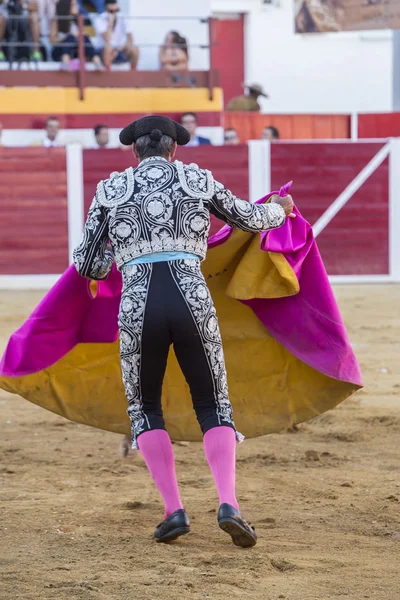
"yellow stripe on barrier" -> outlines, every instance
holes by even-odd
[[[2,114],[24,114],[31,113],[48,115],[53,114],[83,114],[153,113],[160,112],[164,113],[189,111],[202,112],[223,111],[223,97],[221,88],[215,88],[213,101],[209,101],[209,91],[205,88],[190,89],[186,88],[137,88],[133,89],[119,88],[86,88],[84,101],[79,101],[79,91],[75,88],[2,88],[0,92],[0,105]]]

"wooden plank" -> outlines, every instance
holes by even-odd
[[[133,121],[146,116],[146,113],[134,113],[96,114],[57,114],[62,129],[80,129],[93,128],[98,124],[104,122],[111,128],[122,128]],[[4,129],[44,129],[46,119],[46,115],[32,114],[3,114],[1,118]],[[222,113],[218,111],[206,112],[198,113],[199,125],[205,127],[216,127],[222,125]],[[171,113],[159,113],[175,120],[179,121],[180,115],[179,111]]]
[[[359,138],[377,138],[400,137],[400,112],[395,113],[373,114],[362,114],[358,115],[358,132]]]
[[[192,88],[208,88],[208,71],[192,71],[176,73],[165,71],[141,71],[130,70],[126,71],[102,72],[86,71],[86,87],[103,88]],[[29,87],[78,87],[77,72],[46,71],[42,70],[32,71],[6,70],[1,72],[2,85],[6,87]],[[214,70],[214,87],[219,87],[219,72]]]
[[[68,265],[67,197],[65,149],[23,148],[2,148],[0,152],[0,194],[2,201],[0,205],[0,220],[2,224],[2,243],[0,249],[0,274],[60,274]]]
[[[371,176],[321,233],[318,239],[318,245],[330,275],[353,274],[388,274],[388,260],[389,256],[388,233],[388,161],[386,160]],[[382,147],[384,144],[357,144],[341,143],[331,144],[315,143],[296,145],[298,144],[273,144],[271,151],[272,161],[272,187],[276,188],[293,178],[293,195],[298,208],[309,222],[313,224]]]

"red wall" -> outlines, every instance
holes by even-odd
[[[349,115],[283,115],[275,114],[269,115],[256,113],[234,112],[225,112],[224,117],[224,124],[225,128],[234,128],[238,133],[240,140],[243,142],[250,140],[260,139],[263,129],[268,126],[273,126],[277,128],[282,140],[290,140],[294,139],[303,140],[308,140],[319,139],[323,140],[332,139],[350,139],[350,127],[351,121]]]
[[[223,19],[214,18],[212,22],[212,37],[211,42],[212,46],[211,50],[212,54],[212,69],[219,71],[220,85],[223,90],[225,106],[233,97],[242,95],[244,91],[242,85],[245,80],[244,59],[244,14],[239,14]]]
[[[57,274],[63,272],[68,265],[67,198],[65,149],[21,148],[0,148],[0,224],[1,229],[0,258],[0,274]]]
[[[62,114],[57,114],[62,129],[82,129],[93,128],[100,123],[104,123],[111,128],[122,128],[132,121],[146,116],[146,113],[117,113],[71,114],[66,113]],[[1,114],[1,120],[4,129],[44,129],[47,115],[43,114],[27,113],[25,114]],[[198,117],[200,126],[216,127],[221,125],[223,114],[219,111],[210,111],[206,112],[199,112]],[[178,121],[181,114],[178,111],[173,113],[163,113],[163,115]]]
[[[358,115],[358,134],[359,138],[367,138],[371,139],[394,137],[400,137],[400,113],[385,113],[381,114],[362,114]]]
[[[386,160],[334,218],[324,231],[318,237],[318,245],[329,274],[388,274],[388,217],[388,161]],[[382,144],[364,143],[355,144],[341,143],[327,144],[308,143],[304,144],[272,144],[272,186],[274,190],[293,178],[294,183],[292,190],[296,203],[305,218],[313,224],[382,147]]]
[[[0,262],[0,274],[44,274],[61,273],[68,265],[66,164],[65,149],[23,148],[0,148],[0,221],[1,225]],[[388,161],[385,161],[317,238],[329,274],[388,274]],[[293,196],[304,217],[313,224],[378,151],[383,145],[379,143],[344,143],[324,144],[312,142],[303,144],[281,143],[272,145],[272,188],[276,189],[290,179],[294,179]],[[177,157],[186,162],[195,162],[213,172],[214,176],[232,190],[238,196],[248,200],[248,154],[247,145],[227,148],[215,147],[181,148]],[[120,171],[135,163],[131,153],[118,150],[85,150],[83,154],[85,187],[85,205],[86,211],[95,192],[97,182],[114,171]],[[218,229],[222,223],[213,220],[212,232]]]
[[[263,128],[269,125],[275,126],[279,131],[282,140],[295,139],[303,140],[324,139],[350,139],[351,115],[312,114],[306,115],[286,114],[288,115],[232,112],[202,112],[198,114],[200,126],[217,126],[232,127],[236,129],[242,142],[252,139],[259,139]],[[360,139],[381,139],[391,137],[400,137],[400,113],[383,113],[379,114],[358,114],[358,135]],[[132,120],[146,115],[143,114],[59,114],[62,129],[91,128],[102,122],[113,128],[122,128]],[[25,114],[2,114],[1,119],[4,129],[44,129],[46,115],[29,113]],[[223,86],[232,86],[225,96],[226,101],[232,96],[243,92],[238,84],[239,79],[230,77],[230,71],[232,64],[237,71],[237,62],[230,60],[226,66],[226,82]],[[230,52],[224,54],[223,47],[216,45],[214,49],[218,60],[225,60],[227,55],[231,56]],[[169,117],[179,120],[179,113],[165,113]],[[218,26],[225,26],[226,21],[221,21]],[[220,58],[217,52],[222,52]]]
[[[177,159],[187,163],[194,162],[202,168],[206,168],[212,171],[215,179],[221,181],[239,197],[248,200],[248,152],[247,145],[229,148],[229,154],[224,147],[203,146],[192,148],[178,148]],[[83,154],[84,174],[84,187],[85,211],[89,207],[95,192],[98,181],[107,178],[114,171],[121,171],[132,165],[137,166],[131,151],[113,150],[84,150]],[[211,233],[217,231],[223,224],[212,216]]]

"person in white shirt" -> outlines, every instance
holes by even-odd
[[[94,129],[94,133],[96,142],[92,149],[104,149],[108,147],[109,143],[109,128],[105,125],[98,124]]]
[[[130,62],[132,69],[137,67],[139,52],[138,48],[134,46],[133,41],[132,34],[127,32],[125,20],[119,13],[118,0],[106,0],[105,5],[105,11],[95,19],[95,28],[97,39],[97,46],[101,51],[104,65],[109,69],[113,62]]]
[[[46,122],[45,128],[46,134],[43,140],[43,146],[47,148],[54,147],[59,147],[63,145],[59,138],[60,126],[60,120],[56,117],[49,117]]]

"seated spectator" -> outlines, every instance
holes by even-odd
[[[240,144],[240,140],[237,131],[233,128],[229,128],[224,131],[224,145],[236,145]]]
[[[59,136],[60,128],[60,120],[56,117],[52,116],[47,119],[45,127],[45,131],[46,133],[42,145],[47,148],[54,147],[59,147],[63,145],[61,141]]]
[[[160,67],[162,70],[173,71],[183,71],[188,70],[189,59],[187,42],[185,38],[175,31],[171,31],[167,35],[164,43],[159,52]]]
[[[132,69],[137,67],[139,52],[138,48],[134,46],[133,41],[132,34],[127,32],[125,20],[119,13],[120,9],[117,0],[105,0],[105,11],[95,19],[95,27],[97,38],[97,44],[102,53],[103,63],[109,69],[112,63],[130,62]]]
[[[245,111],[260,112],[261,108],[257,99],[261,96],[268,98],[268,96],[260,85],[256,84],[251,84],[249,85],[244,85],[245,89],[248,92],[244,95],[235,97],[236,98],[231,99],[226,108],[227,111]]]
[[[196,131],[198,123],[197,115],[192,112],[188,112],[181,115],[180,120],[181,125],[189,132],[191,138],[188,144],[186,144],[186,147],[204,145],[210,145],[211,141],[207,138],[201,137],[196,134]]]
[[[261,139],[266,140],[276,140],[280,137],[278,129],[272,126],[269,126],[264,128],[262,134]]]
[[[50,33],[50,27],[51,23],[55,16],[56,10],[56,5],[58,0],[37,0],[38,6],[38,14],[40,26],[40,30],[41,36],[45,37],[49,37]]]
[[[79,32],[77,22],[77,17],[79,10],[77,0],[58,0],[56,7],[56,16],[51,23],[50,34],[50,40],[53,45],[52,56],[53,60],[61,63],[61,70],[70,70],[71,66],[71,60],[77,58],[79,53],[78,46],[78,42]],[[97,69],[102,69],[101,59],[97,54],[88,36],[84,35],[84,43],[85,57],[93,62]]]
[[[1,45],[3,43],[5,35],[7,23],[7,17],[8,15],[4,0],[0,0],[0,61],[5,61],[6,57]]]
[[[108,126],[99,124],[94,129],[94,134],[96,142],[96,143],[93,148],[94,149],[100,149],[107,148],[107,147],[109,143],[109,130]]]
[[[0,0],[0,61],[26,60],[41,61],[42,57],[40,50],[40,27],[38,15],[38,4],[36,0]],[[20,41],[20,46],[11,45],[7,47],[6,53],[3,51],[2,44],[5,40],[9,45]]]

